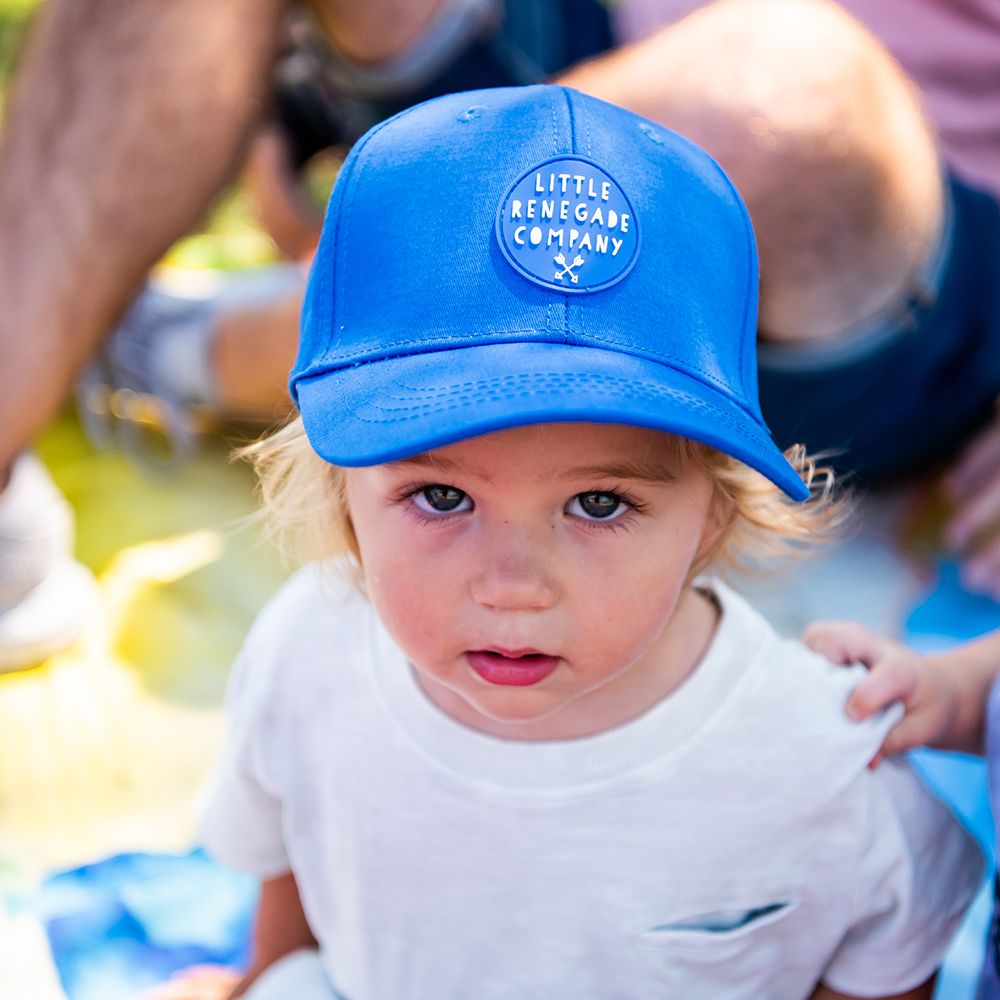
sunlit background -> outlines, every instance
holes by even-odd
[[[230,447],[241,435],[204,437],[193,461],[166,477],[150,477],[117,451],[96,452],[88,443],[71,409],[39,441],[38,451],[77,514],[78,557],[91,568],[100,583],[101,599],[79,644],[34,670],[0,677],[0,996],[5,1000],[47,1000],[58,997],[39,924],[63,919],[68,951],[89,938],[96,960],[99,940],[123,935],[121,919],[107,908],[112,895],[99,889],[115,876],[117,887],[142,878],[123,869],[93,879],[76,883],[74,900],[42,893],[45,878],[126,852],[155,852],[177,857],[175,867],[155,869],[161,894],[173,885],[174,913],[184,913],[184,873],[202,864],[202,887],[212,884],[203,861],[191,858],[194,798],[222,736],[220,704],[227,669],[254,614],[282,579],[283,570],[246,519],[255,506],[250,470],[229,461]],[[246,196],[237,188],[227,194],[198,233],[182,241],[168,254],[167,265],[186,269],[248,268],[276,260],[275,248],[250,218]],[[18,45],[37,0],[0,0],[0,82],[6,86]],[[75,996],[117,1000],[130,978],[118,952],[89,973],[77,971]],[[157,979],[154,961],[145,973],[136,968],[130,982],[137,985]]]
[[[284,571],[248,517],[255,507],[250,470],[229,460],[232,443],[261,428],[204,437],[193,460],[168,475],[150,476],[117,451],[94,451],[70,407],[44,435],[37,449],[76,512],[79,558],[94,571],[102,597],[79,644],[34,670],[0,677],[0,1000],[79,1000],[124,1000],[141,986],[166,978],[173,969],[206,959],[239,960],[253,889],[192,851],[196,793],[222,737],[221,700],[227,669],[253,616],[283,578]],[[996,604],[962,594],[950,567],[932,567],[919,582],[885,546],[864,538],[812,588],[816,605],[835,613],[847,579],[854,602],[906,620],[909,640],[933,646],[1000,626]],[[247,196],[236,186],[218,204],[200,230],[171,249],[165,264],[184,273],[253,268],[276,260],[275,248],[251,219]],[[979,765],[936,759],[927,765],[985,842],[992,838]],[[938,989],[947,1000],[970,1000],[990,901],[982,895]],[[26,24],[38,0],[0,0],[0,102]],[[807,591],[793,585],[782,599],[791,605]],[[329,172],[319,179],[320,197],[333,178]]]

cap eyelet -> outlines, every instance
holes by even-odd
[[[652,141],[657,144],[663,144],[664,140],[662,133],[652,125],[646,122],[640,122],[638,127],[643,134]]]

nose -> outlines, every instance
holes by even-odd
[[[532,534],[505,524],[504,529],[493,534],[481,549],[478,570],[472,578],[471,589],[473,599],[482,606],[490,609],[512,611],[540,611],[549,608],[557,601],[559,592],[551,543]]]

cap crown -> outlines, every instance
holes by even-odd
[[[307,294],[298,359],[292,373],[293,398],[300,380],[381,359],[500,343],[551,342],[621,352],[683,371],[728,397],[760,423],[754,350],[757,304],[757,262],[751,227],[743,203],[723,171],[708,155],[669,129],[559,85],[489,90],[452,95],[408,109],[369,132],[348,157],[332,195]],[[568,243],[571,231],[607,238],[599,261],[573,266],[578,254],[548,234],[558,228]],[[621,259],[612,257],[612,237],[621,240]],[[530,220],[527,195],[538,194]],[[522,214],[527,228],[514,234]]]

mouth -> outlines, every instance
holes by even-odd
[[[473,671],[482,679],[491,684],[502,686],[530,686],[539,683],[551,674],[559,666],[560,658],[528,649],[509,650],[493,649],[467,651],[466,658]]]

